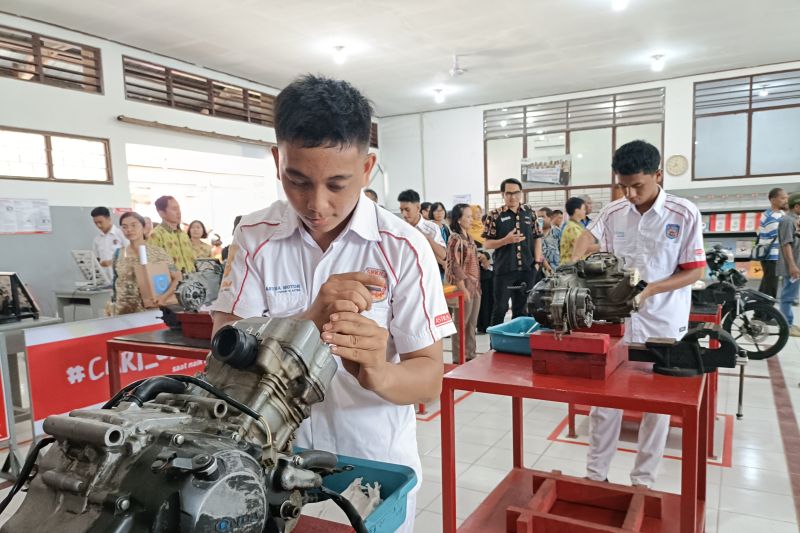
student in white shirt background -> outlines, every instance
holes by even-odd
[[[444,239],[438,226],[432,221],[427,219],[423,214],[420,202],[420,195],[415,191],[410,189],[401,192],[398,196],[399,207],[401,215],[406,222],[417,229],[427,240],[439,264],[444,266],[446,255],[446,248]]]
[[[413,404],[439,397],[442,380],[442,338],[455,332],[445,301],[434,255],[421,233],[367,198],[360,190],[367,185],[377,158],[368,152],[372,107],[363,95],[347,83],[309,75],[295,80],[275,98],[276,146],[272,150],[281,184],[287,199],[244,217],[236,228],[218,298],[213,307],[214,331],[236,319],[258,316],[294,317],[313,320],[340,365],[323,402],[312,406],[311,415],[299,428],[296,445],[413,467],[422,484],[420,459],[416,447],[416,422]],[[399,531],[413,532],[416,489],[409,494],[406,521]]]
[[[626,267],[638,269],[640,277],[649,283],[640,296],[640,309],[625,321],[625,343],[642,343],[651,337],[682,338],[687,331],[691,302],[691,285],[702,277],[706,265],[700,214],[696,206],[689,201],[666,193],[661,187],[660,155],[657,148],[643,141],[633,141],[620,147],[614,154],[612,166],[625,193],[625,197],[609,203],[591,222],[574,244],[573,261],[582,257],[596,239],[602,251],[612,253],[624,259]],[[587,475],[591,480],[605,481],[617,446],[623,414],[621,410],[593,407],[590,416],[590,443],[587,460]],[[669,415],[645,413],[639,430],[637,458],[630,476],[632,484],[649,487],[653,485],[669,432]],[[680,387],[680,379],[674,384]]]
[[[107,207],[96,207],[90,213],[92,217],[94,224],[100,232],[95,238],[93,242],[93,253],[98,259],[101,265],[108,276],[109,281],[113,281],[113,269],[112,265],[114,252],[118,249],[125,247],[129,244],[125,238],[120,228],[113,224],[110,211]]]

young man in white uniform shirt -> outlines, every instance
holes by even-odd
[[[125,247],[130,243],[125,238],[120,228],[112,223],[110,210],[105,207],[96,207],[90,213],[94,223],[100,232],[94,239],[93,244],[93,252],[107,276],[109,282],[113,282],[113,258],[115,250]]]
[[[400,192],[398,198],[400,213],[404,220],[421,232],[428,242],[439,264],[444,265],[446,257],[446,245],[440,229],[434,222],[425,218],[421,210],[420,197],[418,193],[411,189]]]
[[[649,283],[641,294],[639,310],[626,320],[624,340],[629,343],[642,343],[651,337],[682,338],[687,331],[691,302],[691,285],[701,278],[706,265],[700,214],[695,205],[686,200],[666,193],[661,187],[660,154],[655,147],[643,141],[634,141],[621,147],[615,152],[612,167],[625,191],[625,197],[608,204],[591,223],[575,244],[573,261],[582,256],[596,238],[601,249],[623,258],[627,267],[637,268],[642,279]],[[605,480],[616,449],[622,420],[622,410],[594,407],[590,415],[590,444],[587,461],[588,478],[595,480]],[[645,413],[639,430],[638,451],[634,468],[630,476],[633,485],[652,486],[665,447],[669,429],[669,415]]]
[[[236,319],[263,315],[313,319],[340,365],[322,403],[316,404],[298,432],[296,445],[413,467],[422,483],[416,440],[416,420],[412,404],[439,396],[442,377],[442,338],[455,332],[444,298],[436,262],[424,237],[415,229],[368,199],[360,191],[367,185],[376,157],[368,153],[371,107],[368,101],[348,83],[308,75],[293,82],[278,95],[275,105],[277,147],[272,150],[280,180],[289,202],[280,201],[244,217],[236,229],[218,299],[214,305],[214,331]],[[409,494],[406,520],[400,531],[413,531],[416,493]]]

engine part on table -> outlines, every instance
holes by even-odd
[[[195,272],[184,274],[183,280],[178,284],[175,293],[179,303],[185,311],[197,311],[204,305],[212,303],[217,299],[223,273],[223,267],[217,259],[195,259]]]
[[[36,302],[17,274],[13,272],[0,272],[0,323],[18,321],[29,318],[38,319],[40,312],[39,308]]]
[[[299,425],[310,413],[312,404],[322,401],[338,366],[313,322],[282,318],[252,318],[222,328],[214,337],[205,380],[186,376],[157,376],[125,387],[101,409],[82,409],[46,418],[43,429],[57,440],[42,457],[21,508],[1,528],[2,533],[42,531],[109,533],[160,532],[234,532],[255,533],[291,531],[305,502],[339,498],[338,494],[322,486],[322,475],[336,472],[337,456],[314,450],[293,454],[292,442]],[[346,499],[338,504],[353,516],[355,531],[367,531]],[[30,469],[20,474],[23,481]]]
[[[638,308],[635,297],[646,287],[647,283],[638,279],[638,272],[634,269],[624,268],[622,259],[608,253],[595,253],[585,259],[558,267],[553,275],[542,280],[530,291],[527,302],[528,312],[542,325],[565,333],[574,329],[591,327],[593,321],[621,322]]]
[[[668,338],[650,338],[644,344],[638,343],[628,345],[628,359],[633,361],[654,362],[653,369],[655,373],[681,377],[694,376],[714,371],[718,368],[735,368],[740,351],[732,336],[719,325],[710,323],[705,323],[692,329],[680,340]],[[709,348],[700,345],[699,341],[707,337],[720,343],[718,348]]]

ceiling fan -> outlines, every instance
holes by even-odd
[[[450,76],[454,78],[462,75],[466,73],[467,69],[462,68],[459,64],[459,58],[458,54],[453,54],[453,64],[449,72]]]

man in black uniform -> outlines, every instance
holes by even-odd
[[[490,211],[487,216],[484,229],[484,249],[495,249],[493,258],[494,268],[494,303],[491,324],[495,325],[503,322],[508,306],[509,298],[512,298],[512,318],[525,315],[526,291],[510,291],[508,286],[519,286],[523,281],[529,290],[533,287],[537,271],[543,261],[541,237],[542,232],[538,225],[536,214],[529,206],[522,204],[522,186],[520,180],[509,178],[500,183],[505,206]]]

